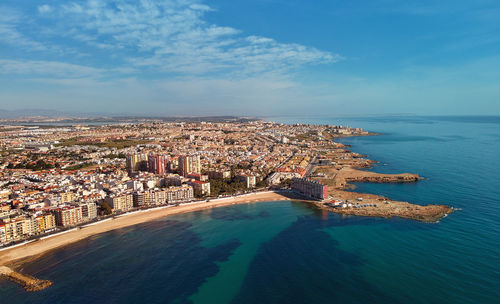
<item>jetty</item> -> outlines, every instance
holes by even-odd
[[[26,291],[33,292],[43,290],[51,286],[52,284],[51,280],[46,280],[38,279],[28,275],[23,274],[12,269],[6,266],[0,266],[0,277],[4,277],[9,280],[19,284],[24,287]]]

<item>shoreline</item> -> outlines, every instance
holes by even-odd
[[[354,182],[365,183],[414,183],[425,179],[417,174],[407,173],[392,174],[380,173],[365,170],[370,168],[374,162],[368,159],[364,159],[360,163],[359,158],[354,158],[348,161],[339,168],[329,165],[316,167],[324,175],[315,179],[329,186],[329,195],[338,200],[344,201],[346,206],[333,206],[330,204],[316,204],[329,211],[344,215],[352,215],[359,216],[388,218],[397,217],[429,223],[437,222],[444,217],[454,212],[455,208],[445,205],[439,205],[431,204],[425,205],[415,204],[403,201],[396,201],[380,195],[350,191],[356,188],[352,183]],[[356,153],[348,152],[352,155],[359,155]]]
[[[390,207],[391,211],[386,213],[377,208],[369,210],[353,209],[341,209],[328,207],[323,202],[313,201],[291,191],[266,191],[230,197],[192,203],[185,203],[178,206],[163,206],[150,209],[134,211],[65,231],[47,236],[21,244],[3,249],[0,253],[0,277],[21,285],[29,292],[39,291],[52,286],[52,281],[36,278],[18,271],[24,265],[52,251],[102,233],[164,218],[168,216],[208,209],[239,204],[247,204],[261,202],[284,201],[300,201],[314,206],[319,209],[339,214],[348,215],[389,218],[394,217],[406,218],[424,222],[429,222],[438,220],[451,212],[442,206],[431,205],[425,206],[411,204],[404,202],[392,202]],[[406,204],[405,208],[414,207],[407,213],[394,212],[399,209],[394,203],[402,203]],[[378,195],[340,191],[346,194],[368,196],[379,199]],[[422,216],[421,211],[430,207],[432,215]],[[433,210],[439,206],[441,210]]]
[[[127,213],[114,218],[93,223],[77,228],[52,235],[17,246],[13,247],[8,247],[0,252],[0,266],[8,266],[14,264],[21,265],[25,263],[29,260],[40,256],[50,251],[76,242],[98,234],[158,219],[172,215],[197,211],[201,210],[238,204],[257,203],[255,202],[286,200],[289,201],[294,199],[303,200],[298,197],[292,198],[278,192],[270,191],[249,194],[233,197],[212,200],[208,202],[205,201],[196,203],[184,204],[177,206],[167,206]]]
[[[419,205],[406,202],[393,201],[383,196],[373,194],[345,191],[352,186],[351,182],[376,183],[406,183],[417,182],[423,178],[416,174],[405,173],[399,174],[385,174],[362,170],[370,167],[375,162],[367,159],[360,159],[361,155],[342,149],[338,149],[342,154],[353,155],[351,162],[342,164],[340,169],[330,165],[316,167],[315,172],[320,169],[324,175],[316,179],[330,186],[329,193],[332,197],[350,202],[348,207],[340,208],[334,207],[329,203],[314,201],[287,190],[265,191],[203,201],[182,203],[178,205],[159,206],[154,208],[129,212],[57,233],[52,234],[9,247],[0,250],[0,278],[5,278],[21,285],[28,291],[37,291],[42,290],[52,285],[50,281],[36,278],[17,271],[24,265],[52,251],[99,234],[167,217],[173,215],[226,206],[261,202],[284,201],[302,201],[322,210],[343,215],[347,215],[388,218],[397,217],[415,220],[422,222],[435,222],[453,212],[453,208],[443,205]],[[363,136],[371,136],[379,134],[369,134]],[[335,154],[330,157],[335,159]]]

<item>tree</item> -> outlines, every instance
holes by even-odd
[[[103,214],[105,215],[109,215],[112,214],[113,211],[110,205],[107,201],[104,201],[101,205],[101,209]]]
[[[261,180],[256,183],[256,188],[263,188],[267,186],[267,184],[265,180]]]

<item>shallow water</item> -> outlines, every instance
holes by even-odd
[[[422,182],[408,184],[358,184],[357,191],[381,194],[395,199],[424,204],[431,203],[449,204],[462,209],[433,225],[409,220],[348,217],[316,210],[302,203],[284,201],[231,206],[179,215],[102,234],[55,251],[26,266],[23,271],[41,278],[53,280],[55,286],[38,293],[27,293],[13,283],[0,280],[0,303],[335,303],[498,303],[500,287],[500,203],[499,161],[500,141],[500,119],[419,117],[372,117],[368,118],[318,118],[314,119],[274,118],[286,122],[346,124],[385,134],[381,136],[349,138],[341,140],[353,149],[381,162],[372,170],[389,173],[410,172],[426,177]]]

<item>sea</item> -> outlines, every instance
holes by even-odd
[[[470,116],[449,116],[289,117],[267,118],[278,122],[346,125],[380,133],[376,136],[341,138],[351,149],[379,162],[371,170],[384,173],[417,173],[426,178],[418,183],[402,184],[380,184],[358,183],[355,191],[384,195],[393,199],[422,204],[444,204],[452,206],[458,210],[434,224],[396,218],[387,219],[339,215],[316,209],[300,202],[282,201],[256,203],[230,206],[177,215],[101,234],[49,253],[34,262],[24,265],[22,272],[55,282],[53,286],[41,292],[27,293],[19,285],[0,279],[0,303],[312,303],[500,303],[500,117]]]

